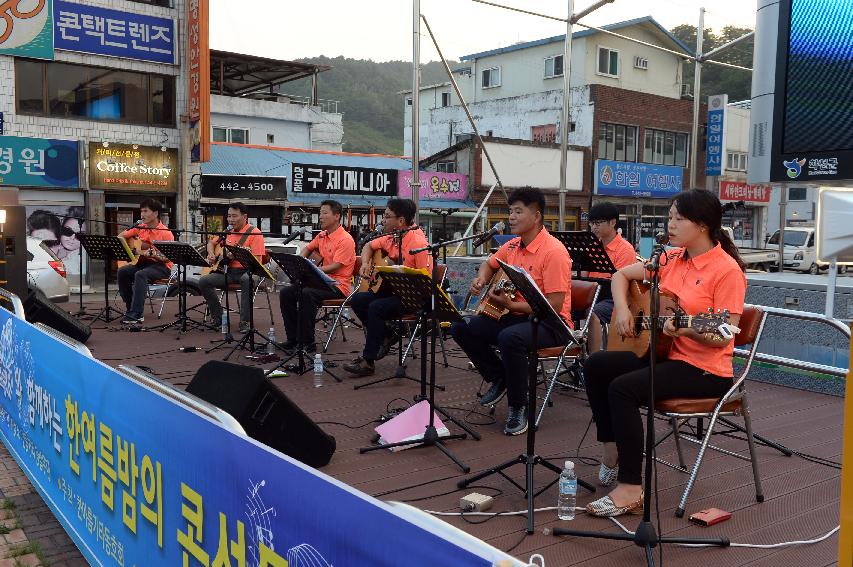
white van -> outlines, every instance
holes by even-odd
[[[798,227],[786,227],[784,235],[784,267],[787,268],[812,274],[817,274],[822,270],[829,269],[829,263],[817,262],[816,251],[816,231],[814,227]],[[769,239],[767,243],[768,248],[778,247],[779,241],[779,231],[777,230]],[[848,266],[838,266],[838,273],[845,273]]]

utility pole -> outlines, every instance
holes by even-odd
[[[410,184],[412,191],[412,199],[417,207],[419,203],[419,191],[420,187],[419,174],[419,101],[420,71],[420,0],[413,0],[413,73],[412,110],[411,114],[412,120],[412,174]],[[419,224],[419,215],[418,208],[416,208],[415,224]]]
[[[566,20],[566,30],[563,53],[563,99],[561,111],[560,132],[560,151],[561,149],[559,200],[559,231],[565,231],[565,223],[567,184],[567,166],[568,138],[570,131],[570,116],[569,109],[571,93],[570,86],[572,43],[574,0],[568,0],[568,16]]]
[[[696,188],[696,184],[698,161],[697,156],[698,140],[698,126],[701,101],[700,93],[701,89],[702,53],[703,47],[704,25],[704,18],[705,10],[703,6],[700,8],[699,23],[697,29],[696,51],[695,56],[694,91],[693,119],[691,141],[690,178],[690,188]]]

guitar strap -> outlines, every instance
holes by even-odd
[[[242,247],[248,238],[251,234],[251,233],[254,228],[251,224],[247,224],[243,233],[241,237],[236,246]]]

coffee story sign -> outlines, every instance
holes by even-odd
[[[90,187],[100,189],[175,193],[178,189],[179,166],[177,150],[168,148],[164,151],[159,147],[110,143],[106,148],[102,144],[91,142],[89,146],[88,158]]]

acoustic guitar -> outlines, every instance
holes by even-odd
[[[494,291],[497,294],[506,294],[511,300],[515,300],[517,291],[514,285],[506,274],[502,269],[498,269],[493,276],[485,290],[481,295],[478,304],[474,311],[474,315],[484,315],[497,320],[510,311],[494,305],[488,301],[490,291]]]
[[[210,263],[210,267],[203,267],[200,272],[200,276],[204,276],[213,273],[224,273],[224,261],[227,261],[225,246],[221,242],[214,245],[213,251],[214,261]],[[238,247],[251,251],[250,247],[243,246]],[[259,258],[259,262],[263,263],[263,258]],[[203,256],[205,252],[201,252]]]
[[[359,289],[360,292],[369,291],[377,292],[382,283],[381,278],[377,273],[376,268],[382,266],[392,266],[393,262],[384,250],[379,249],[374,250],[370,264],[369,277],[362,277],[360,282]]]
[[[156,249],[153,245],[147,249],[143,250],[142,245],[142,240],[136,237],[132,237],[128,239],[124,239],[133,254],[133,260],[129,262],[125,261],[117,261],[118,268],[128,265],[137,265],[140,261],[144,262],[151,261],[163,264],[167,264],[171,261]]]
[[[719,327],[728,322],[729,314],[728,310],[715,313],[710,309],[706,312],[691,316],[686,315],[678,305],[676,297],[661,293],[659,315],[656,322],[651,319],[651,295],[649,287],[636,281],[630,281],[628,293],[628,306],[634,321],[635,337],[622,337],[616,330],[615,324],[609,326],[607,351],[629,351],[641,358],[649,353],[652,331],[658,333],[656,355],[659,360],[668,357],[674,339],[661,332],[667,320],[672,320],[677,328],[691,328],[701,334],[712,332],[722,336]],[[734,333],[740,330],[729,326]]]

